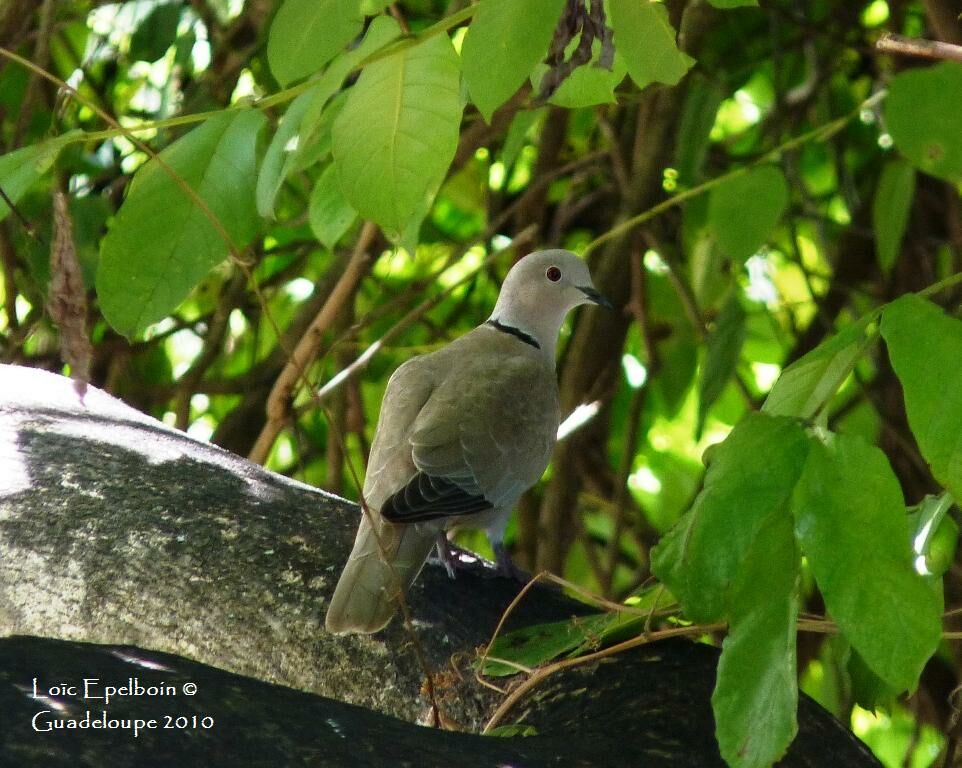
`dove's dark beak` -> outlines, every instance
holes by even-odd
[[[592,302],[613,311],[614,307],[610,300],[605,297],[594,288],[589,286],[578,286],[578,289]]]

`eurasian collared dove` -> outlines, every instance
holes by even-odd
[[[384,628],[396,611],[398,594],[414,581],[436,542],[443,562],[448,566],[446,531],[462,526],[486,530],[502,573],[514,570],[503,545],[503,533],[514,505],[522,493],[538,481],[547,465],[555,442],[560,415],[555,367],[555,348],[561,326],[569,310],[586,302],[611,306],[594,288],[586,264],[574,254],[561,249],[533,253],[519,260],[508,273],[491,317],[483,324],[439,350],[405,362],[388,381],[370,454],[362,495],[370,513],[362,515],[353,550],[339,580],[326,616],[327,631],[372,633]]]

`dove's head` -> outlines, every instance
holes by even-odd
[[[502,286],[497,303],[490,319],[522,331],[537,340],[541,348],[553,357],[558,334],[567,313],[579,305],[591,303],[611,308],[611,303],[595,289],[586,263],[571,251],[555,249],[536,252],[522,258],[510,270]]]

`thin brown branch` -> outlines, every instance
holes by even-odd
[[[876,43],[876,48],[881,52],[937,60],[949,60],[962,62],[962,46],[943,42],[916,38],[910,38],[897,34],[885,32]]]
[[[36,229],[33,225],[23,214],[2,188],[0,186],[0,198],[10,211],[21,224],[30,237],[37,237]]]
[[[728,625],[723,622],[713,624],[676,627],[643,634],[604,649],[586,655],[557,662],[538,669],[508,695],[489,720],[482,732],[487,733],[497,726],[524,696],[554,674],[569,668],[580,666],[636,648],[657,641],[680,636],[698,636],[723,629]]]
[[[370,261],[369,249],[377,236],[377,226],[367,221],[362,229],[348,266],[312,323],[300,340],[290,356],[287,363],[275,382],[267,402],[267,420],[248,457],[252,462],[264,464],[276,438],[290,417],[291,406],[298,381],[304,379],[307,368],[317,356],[325,334],[332,326],[344,303],[348,301],[368,268]]]
[[[651,609],[643,610],[611,602],[546,571],[542,571],[533,578],[519,593],[503,613],[488,644],[481,652],[476,679],[486,687],[502,690],[483,679],[481,672],[486,661],[490,660],[518,667],[529,676],[517,686],[511,689],[483,729],[482,733],[488,733],[497,726],[523,697],[555,673],[606,658],[640,646],[678,636],[698,637],[725,629],[729,626],[725,622],[676,626],[649,632],[650,621],[655,616],[676,613],[676,608],[668,612],[657,610],[657,599]],[[585,600],[615,612],[625,612],[646,617],[646,630],[634,637],[600,650],[577,657],[564,659],[532,670],[528,670],[507,660],[490,656],[489,652],[495,641],[499,637],[508,618],[522,601],[535,584],[541,581],[547,581],[574,591]],[[798,631],[826,634],[836,634],[839,627],[831,620],[801,616],[796,623]],[[943,639],[953,633],[943,632]]]
[[[482,732],[487,733],[499,724],[517,703],[528,693],[554,674],[569,668],[585,665],[606,657],[614,656],[637,647],[674,637],[697,637],[727,628],[727,622],[717,622],[712,624],[680,626],[644,633],[598,651],[581,656],[562,660],[537,669],[508,695],[489,720]],[[833,634],[837,632],[837,626],[828,621],[799,621],[797,626],[800,631],[807,631],[825,634]]]

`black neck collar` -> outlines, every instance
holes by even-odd
[[[541,346],[535,338],[527,333],[516,327],[507,325],[500,322],[496,319],[490,319],[485,323],[497,330],[515,337],[521,341],[535,348],[540,350]]]

